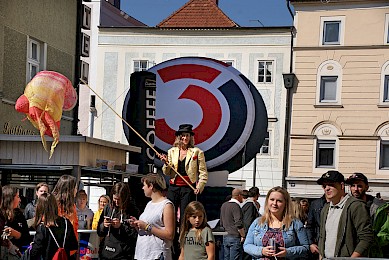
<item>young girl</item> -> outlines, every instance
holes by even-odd
[[[57,243],[62,247],[65,238],[65,244],[64,248],[69,259],[75,259],[76,255],[73,255],[73,258],[70,258],[70,251],[78,249],[78,243],[71,222],[67,219],[59,216],[57,203],[55,197],[52,195],[46,193],[41,195],[38,199],[36,211],[35,224],[37,228],[30,254],[31,259],[52,259],[58,248]],[[51,235],[50,230],[53,234]],[[55,239],[54,241],[53,235]]]
[[[72,224],[77,240],[78,238],[78,232],[77,234],[78,226],[78,220],[75,202],[75,198],[77,191],[77,185],[76,178],[72,176],[68,175],[62,175],[59,179],[52,192],[56,199],[58,206],[58,214],[59,216],[68,218]]]
[[[189,203],[185,210],[183,220],[181,225],[181,229],[179,241],[180,242],[181,252],[179,260],[199,259],[203,260],[215,260],[215,240],[211,230],[207,223],[207,219],[205,210],[203,206],[200,202],[194,201]]]

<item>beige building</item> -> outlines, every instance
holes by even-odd
[[[389,119],[389,33],[388,29],[389,19],[389,1],[370,0],[366,1],[350,0],[313,0],[309,1],[291,0],[295,10],[294,25],[297,31],[294,46],[294,71],[298,80],[297,86],[293,91],[293,102],[292,106],[288,172],[286,179],[288,189],[293,196],[316,197],[322,195],[322,189],[315,181],[328,170],[338,170],[344,174],[346,178],[355,172],[363,172],[370,181],[370,191],[373,196],[379,191],[384,198],[389,198]]]

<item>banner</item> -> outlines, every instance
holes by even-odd
[[[154,145],[155,137],[155,130],[156,88],[155,74],[147,71],[143,71],[139,72],[131,73],[130,84],[130,90],[126,96],[122,113],[122,117],[144,138],[151,144]],[[154,157],[155,155],[152,149],[146,144],[123,122],[124,132],[129,144],[136,146],[141,147],[141,154],[131,156],[129,159],[129,163],[139,165],[138,169],[138,173],[145,174],[153,172],[154,162]]]

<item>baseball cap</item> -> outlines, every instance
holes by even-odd
[[[343,173],[342,175],[339,171],[331,170],[322,175],[320,179],[317,180],[317,182],[319,185],[323,185],[321,184],[326,181],[331,182],[336,182],[340,183],[345,181],[344,178]]]
[[[346,184],[353,184],[354,181],[359,180],[363,181],[367,186],[368,184],[368,180],[366,176],[362,173],[356,172],[357,173],[353,173],[346,181]]]

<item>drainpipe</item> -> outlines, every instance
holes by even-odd
[[[97,115],[97,111],[95,105],[95,95],[91,95],[90,106],[90,124],[89,133],[89,137],[93,138],[94,130],[94,119]]]
[[[292,94],[292,90],[293,88],[288,87],[287,90],[286,106],[285,117],[285,124],[284,147],[283,167],[282,178],[282,187],[287,188],[286,178],[288,174],[289,160],[290,137],[291,119]],[[293,43],[294,35],[294,26],[291,26],[291,35],[290,58],[290,63],[289,74],[292,74],[293,70],[293,47],[294,41]],[[294,14],[291,9],[290,4],[290,0],[286,0],[288,10],[292,18],[293,21],[294,19]]]
[[[82,14],[83,16],[82,9],[82,0],[77,0],[77,11],[76,36],[76,40],[75,67],[75,71],[74,84],[77,94],[78,98],[79,96],[79,85],[81,62],[81,44],[79,44],[81,41],[82,37],[81,33],[82,21]],[[79,103],[79,99],[76,103],[76,105],[73,109],[72,135],[77,135],[78,133],[78,123],[79,119],[78,115]]]

